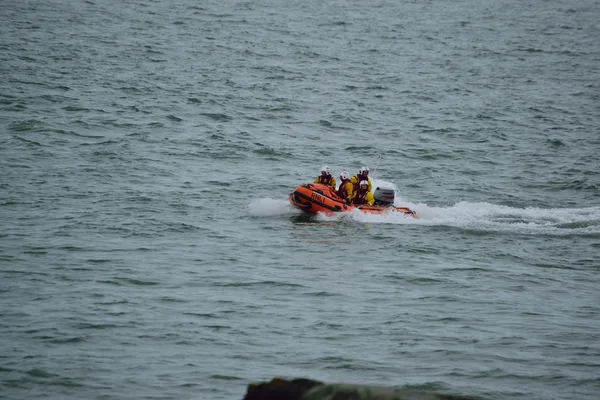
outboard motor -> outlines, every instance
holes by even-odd
[[[393,189],[377,187],[374,192],[373,196],[375,200],[375,205],[390,205],[390,206],[394,204],[394,199],[395,193]]]

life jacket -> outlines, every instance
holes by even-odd
[[[365,198],[368,192],[369,192],[368,189],[363,191],[364,190],[359,189],[356,193],[353,200],[353,204],[360,205],[366,204],[366,202]]]
[[[346,185],[346,184],[351,181],[349,179],[347,180],[342,180],[342,181],[338,189],[338,194],[342,199],[346,199],[348,196]]]
[[[317,183],[323,184],[329,186],[331,186],[332,182],[332,175],[328,175],[324,176],[323,175],[319,175],[318,180],[320,181]]]

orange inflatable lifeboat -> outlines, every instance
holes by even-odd
[[[418,218],[415,212],[406,207],[397,207],[393,205],[394,197],[394,190],[377,187],[374,193],[375,205],[348,205],[340,198],[335,190],[330,186],[319,184],[308,183],[297,187],[289,196],[290,203],[295,207],[308,214],[316,214],[319,212],[330,214],[338,212],[347,212],[356,209],[366,213],[379,214],[392,211],[401,213],[414,218]]]

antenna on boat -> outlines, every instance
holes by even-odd
[[[381,155],[380,153],[379,158],[375,167],[375,168],[371,174],[371,176],[373,176],[375,172],[376,171],[380,161],[382,157],[382,153]]]

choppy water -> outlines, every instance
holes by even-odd
[[[600,1],[312,1],[40,1],[0,1],[0,398],[88,398],[241,399],[247,383],[277,376],[410,387],[494,399],[595,399],[600,389],[600,101]],[[420,217],[346,215],[308,219],[289,207],[286,196],[295,186],[314,178],[323,164],[353,173],[362,165],[370,166],[376,182],[397,188],[397,203],[415,208]]]

